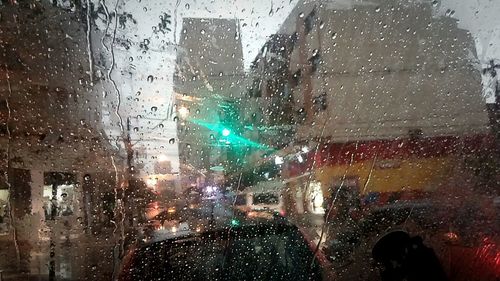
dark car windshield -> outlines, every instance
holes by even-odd
[[[254,204],[277,204],[279,201],[279,196],[278,194],[268,193],[256,193],[258,194],[254,194],[253,201]]]
[[[243,227],[243,230],[229,230],[229,239],[227,233],[207,235],[202,237],[159,242],[141,248],[136,251],[132,260],[132,265],[129,270],[131,280],[180,280],[321,280],[321,273],[311,251],[300,234],[292,228],[272,227],[262,227]]]

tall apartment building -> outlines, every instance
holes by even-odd
[[[72,13],[43,2],[29,3],[7,3],[2,8],[2,30],[0,38],[0,109],[1,121],[0,128],[1,152],[3,156],[0,169],[3,179],[0,187],[2,196],[11,198],[15,220],[22,220],[30,215],[37,215],[44,219],[44,207],[53,196],[60,200],[63,193],[75,203],[73,207],[74,215],[91,220],[90,207],[92,196],[99,197],[97,189],[104,184],[99,181],[97,174],[107,179],[113,172],[111,156],[115,156],[117,166],[121,166],[121,158],[111,146],[102,131],[100,110],[90,104],[100,104],[100,97],[91,95],[91,77],[85,24],[78,20],[79,14]],[[37,23],[42,20],[47,24],[41,25]]]
[[[193,185],[202,186],[207,179],[212,183],[222,181],[223,175],[223,169],[227,169],[228,146],[222,139],[228,135],[236,133],[231,123],[240,107],[238,100],[244,92],[245,78],[239,23],[237,19],[194,18],[184,18],[177,56],[176,71],[174,75],[174,92],[176,96],[180,165],[180,172],[185,186]]]
[[[303,191],[322,190],[324,197],[330,197],[335,186],[346,184],[358,194],[415,189],[433,189],[445,183],[456,160],[454,156],[459,146],[469,152],[481,145],[488,132],[488,118],[484,101],[481,95],[480,73],[471,65],[475,55],[475,45],[470,33],[457,27],[457,20],[447,17],[434,17],[431,3],[424,1],[333,1],[300,1],[285,20],[276,36],[287,36],[293,43],[287,59],[288,68],[278,77],[288,77],[283,88],[290,88],[294,117],[290,122],[296,126],[294,140],[287,148],[277,153],[285,157],[282,175],[290,186],[289,190],[304,200],[316,196]],[[274,94],[265,83],[274,79],[272,75],[259,83],[262,96]],[[307,188],[312,183],[322,188]]]

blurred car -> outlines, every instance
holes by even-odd
[[[198,233],[192,232],[186,232],[171,238],[138,245],[130,250],[124,259],[118,280],[122,281],[135,280],[305,280],[326,280],[330,274],[324,262],[309,245],[297,227],[275,214],[260,212],[255,212],[254,216],[243,215],[233,218],[226,227],[208,230]]]
[[[278,212],[282,215],[286,214],[285,213],[284,208],[284,204],[283,199],[279,191],[257,192],[246,191],[236,194],[234,201],[234,206],[240,210],[246,211],[253,210],[268,210]]]
[[[346,277],[350,276],[350,280],[367,280],[352,278],[354,274],[360,266],[369,267],[371,262],[369,253],[379,238],[391,231],[398,230],[407,231],[410,235],[421,237],[425,245],[433,249],[436,253],[448,275],[449,280],[497,280],[500,276],[500,249],[497,235],[495,239],[496,229],[492,230],[487,227],[495,224],[486,220],[479,210],[473,209],[476,219],[469,221],[471,216],[446,216],[448,209],[440,205],[424,200],[416,202],[395,203],[374,208],[360,216],[359,215],[333,227],[334,231],[323,247],[323,251],[328,259],[338,268],[342,268]],[[459,230],[475,228],[474,236],[468,235],[472,231],[466,232]],[[483,225],[472,225],[481,220]]]
[[[199,232],[204,229],[208,219],[197,209],[193,209],[185,207],[181,208],[171,206],[160,212],[155,216],[148,220],[142,227],[143,240],[155,240],[161,238],[175,236],[178,232],[180,233],[193,230],[191,231]]]

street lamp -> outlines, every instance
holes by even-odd
[[[231,131],[229,129],[225,128],[222,130],[222,136],[226,137],[230,135],[231,133]]]
[[[162,154],[163,155],[159,155],[158,157],[158,161],[160,162],[164,162],[168,160],[168,157],[167,156]]]
[[[181,106],[178,111],[179,111],[179,115],[183,118],[186,118],[187,117],[189,113],[189,109],[184,106]]]

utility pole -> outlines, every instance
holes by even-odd
[[[133,146],[131,142],[130,130],[131,124],[130,117],[127,117],[127,134],[125,142],[127,157],[127,175],[129,180],[130,178],[130,177],[133,172],[132,166],[133,160]]]
[[[128,198],[125,194],[127,188],[130,188],[130,183],[133,176],[133,165],[132,167],[134,153],[133,149],[133,145],[131,141],[131,137],[130,133],[131,127],[131,122],[130,117],[127,117],[127,134],[124,140],[125,147],[127,156],[126,169],[124,177],[125,184],[124,186],[124,190],[122,190],[123,202],[130,200],[127,205],[128,205],[128,209],[126,208],[122,211],[127,214],[128,222],[127,226],[133,226],[133,213],[132,208],[134,200],[133,195],[132,198]],[[132,194],[136,193],[132,191]]]

